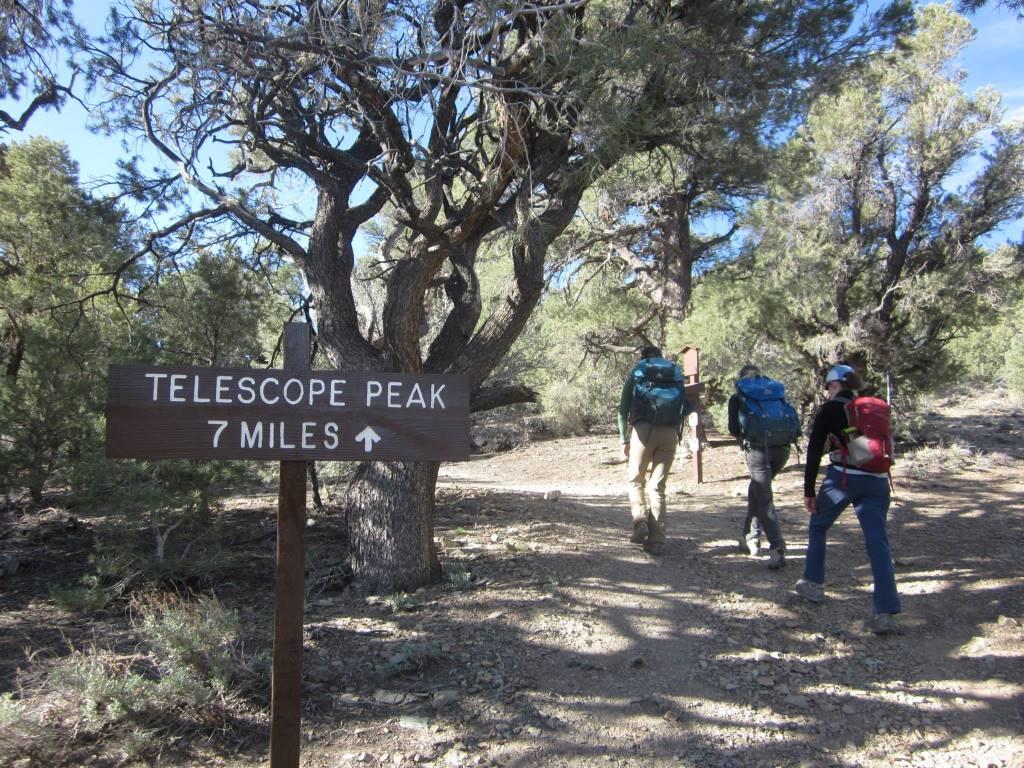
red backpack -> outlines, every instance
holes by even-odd
[[[849,465],[866,472],[881,473],[888,472],[894,463],[894,443],[890,423],[890,405],[877,397],[859,396],[845,403],[845,407],[849,424],[845,432],[847,436],[847,443],[838,447],[844,466]]]

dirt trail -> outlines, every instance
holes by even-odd
[[[995,394],[983,400],[938,402],[930,429],[946,443],[902,458],[895,474],[898,501],[892,509],[890,531],[904,606],[900,635],[876,638],[864,626],[870,614],[871,574],[854,514],[844,513],[829,539],[826,604],[804,604],[790,590],[802,571],[806,522],[801,508],[802,468],[792,463],[774,484],[791,563],[778,573],[737,550],[736,540],[745,511],[746,469],[736,446],[719,445],[706,452],[706,484],[694,486],[687,462],[679,461],[670,480],[669,540],[664,556],[653,558],[628,543],[629,519],[618,440],[612,435],[548,441],[442,468],[435,529],[448,581],[410,595],[369,597],[333,589],[317,564],[338,562],[339,516],[314,516],[307,537],[308,587],[304,665],[303,766],[378,766],[727,767],[1024,766],[1024,409]],[[243,578],[217,587],[221,598],[241,611],[254,648],[269,648],[268,616],[272,614],[273,497],[247,497],[225,503],[221,513],[236,522],[253,553]],[[267,726],[265,693],[254,695],[218,737],[170,739],[159,765],[265,766]],[[45,597],[47,574],[38,569],[19,574],[5,598],[3,662],[22,664],[21,637],[100,629],[56,617]]]
[[[1024,563],[1024,484],[1021,479],[1024,413],[1002,398],[948,408],[935,427],[959,443],[912,456],[898,466],[891,532],[904,611],[899,636],[879,638],[866,631],[872,580],[855,515],[845,513],[829,538],[828,601],[823,605],[804,604],[790,590],[802,569],[805,521],[800,506],[803,470],[793,463],[775,482],[791,563],[778,573],[738,551],[736,539],[745,509],[746,470],[738,448],[721,446],[708,451],[705,485],[690,483],[688,464],[679,461],[670,483],[669,544],[663,557],[653,558],[627,543],[629,517],[615,436],[555,440],[443,468],[437,530],[448,568],[473,574],[476,586],[454,594],[425,591],[415,612],[361,621],[386,632],[380,658],[407,642],[440,640],[440,655],[412,677],[349,693],[352,717],[370,701],[379,705],[375,723],[319,749],[308,764],[623,766],[1024,766]]]

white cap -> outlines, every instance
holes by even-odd
[[[846,380],[846,378],[852,374],[855,374],[855,370],[851,366],[843,364],[832,366],[828,372],[825,379],[825,385],[827,385],[834,381],[842,382]]]

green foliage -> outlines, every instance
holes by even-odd
[[[752,211],[751,278],[760,288],[752,298],[771,318],[762,317],[762,328],[775,343],[793,348],[788,356],[812,376],[840,358],[855,362],[878,384],[889,371],[901,395],[942,382],[950,342],[981,323],[1015,271],[979,241],[1024,207],[1024,150],[1020,126],[999,123],[999,97],[985,89],[970,97],[961,90],[964,74],[955,67],[955,56],[972,35],[969,25],[947,7],[935,5],[919,10],[917,31],[833,95],[820,99],[785,153],[786,164],[778,169],[768,198]],[[980,170],[955,194],[948,191],[950,177],[977,155],[988,135],[994,136],[991,148],[980,157]]]
[[[194,602],[187,602],[175,596],[160,595],[147,598],[141,604],[142,619],[137,624],[137,629],[150,647],[152,656],[167,681],[180,685],[194,679],[220,693],[225,693],[241,665],[237,638],[239,626],[237,613],[227,609],[215,598],[201,595]]]
[[[547,428],[556,435],[584,435],[592,428],[601,424],[608,425],[618,401],[617,397],[623,382],[612,379],[609,373],[600,369],[588,369],[578,373],[570,380],[550,382],[542,391],[543,412]]]
[[[25,708],[19,701],[15,700],[12,693],[5,692],[0,695],[0,727],[7,728],[25,716]]]
[[[42,764],[56,764],[57,749],[62,750],[62,761],[79,746],[121,756],[119,763],[132,758],[151,759],[163,742],[167,721],[201,723],[216,714],[234,692],[252,686],[267,672],[267,658],[246,656],[238,639],[238,616],[212,597],[200,597],[193,601],[174,596],[151,595],[133,603],[134,625],[139,642],[134,653],[124,654],[94,646],[85,650],[76,650],[43,668],[39,659],[26,673],[17,699],[8,693],[0,697],[0,723],[4,728],[4,738],[0,738],[0,761],[14,760],[18,755],[31,755]]]
[[[391,613],[397,613],[413,611],[417,608],[417,604],[413,596],[405,592],[397,592],[384,596],[382,603]]]
[[[143,465],[113,464],[102,458],[106,367],[113,361],[242,366],[268,361],[300,288],[297,269],[257,250],[248,266],[233,246],[160,265],[151,276],[128,258],[129,240],[120,211],[108,203],[91,199],[78,185],[77,169],[64,146],[41,138],[4,148],[0,170],[0,393],[0,492],[26,487],[38,502],[47,483],[69,482],[81,504],[113,500],[120,487],[130,487],[136,495],[147,476],[156,495],[206,494],[213,483],[241,477],[245,467],[176,462],[151,472]],[[130,301],[133,290],[145,295],[142,304]],[[112,275],[121,270],[116,293]]]
[[[165,364],[244,367],[269,362],[270,353],[282,326],[290,317],[292,302],[298,292],[296,270],[289,265],[274,262],[258,273],[244,264],[236,247],[230,245],[219,252],[203,251],[186,267],[177,266],[160,277],[147,298],[151,305],[141,312],[141,318],[154,344],[154,362]]]
[[[90,613],[137,592],[159,586],[185,588],[210,585],[217,575],[234,568],[240,556],[231,543],[218,516],[212,513],[202,494],[194,491],[191,500],[180,496],[177,504],[167,502],[176,496],[156,483],[146,483],[139,489],[130,506],[126,489],[115,500],[116,516],[104,521],[97,527],[93,553],[89,556],[92,569],[75,587],[54,586],[51,591],[53,599],[65,610]],[[188,487],[185,481],[178,480],[179,488]]]
[[[1002,373],[1011,391],[1020,398],[1024,398],[1024,298],[1017,303],[1012,315],[1006,320],[1005,324],[1009,329],[1009,342],[1007,346],[1002,369]]]
[[[749,260],[741,260],[708,272],[698,284],[694,296],[694,310],[685,321],[670,330],[670,347],[695,346],[701,349],[701,377],[706,383],[706,400],[711,421],[721,431],[725,431],[727,422],[726,405],[739,370],[746,363],[756,363],[765,374],[782,382],[791,401],[799,407],[811,403],[819,393],[813,371],[808,371],[807,361],[795,345],[786,325],[787,297],[766,289],[763,277]]]
[[[446,582],[454,589],[461,590],[469,588],[473,585],[475,579],[472,573],[464,564],[457,562],[449,562],[444,565],[444,577]]]
[[[1007,384],[1016,394],[1024,394],[1024,344],[1021,340],[1024,335],[1024,287],[1020,282],[1019,266],[1012,265],[1006,270],[1003,289],[992,291],[988,301],[961,335],[953,340],[946,351],[952,373],[961,382],[973,385]]]
[[[571,285],[548,293],[526,329],[496,374],[517,378],[538,389],[546,427],[556,435],[583,434],[599,425],[614,426],[616,410],[624,378],[636,357],[632,353],[617,355],[601,354],[589,349],[591,336],[608,327],[629,324],[641,300],[635,293],[622,288],[615,276],[599,271],[589,271],[586,276],[591,278],[585,291]]]
[[[440,644],[435,642],[405,642],[400,645],[395,652],[390,656],[385,664],[378,668],[378,676],[383,679],[420,672],[426,667],[440,659],[446,658]]]
[[[136,713],[142,712],[151,701],[156,686],[142,674],[127,667],[117,660],[98,653],[84,653],[76,651],[56,666],[49,676],[48,684],[64,698],[67,704],[75,708],[86,725],[94,729],[98,729]]]
[[[110,286],[109,275],[123,257],[125,244],[118,211],[108,204],[92,200],[78,185],[77,169],[64,146],[41,138],[6,148],[0,173],[0,361],[4,374],[0,382],[0,489],[27,486],[36,501],[52,473],[90,448],[97,440],[103,401],[103,374],[115,350],[130,350],[130,327],[116,302],[105,292]]]

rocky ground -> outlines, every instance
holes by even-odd
[[[437,532],[449,583],[410,594],[366,598],[347,591],[312,589],[306,617],[303,766],[804,766],[1024,766],[1024,479],[1024,409],[1002,396],[937,403],[928,427],[936,444],[904,454],[896,469],[890,529],[904,609],[898,635],[878,638],[869,632],[871,576],[855,516],[844,513],[829,539],[827,603],[808,605],[791,592],[803,563],[802,469],[795,459],[775,483],[789,549],[789,566],[768,572],[765,559],[742,554],[735,543],[745,510],[745,470],[741,453],[723,441],[705,451],[705,483],[695,485],[688,462],[680,459],[670,481],[669,543],[663,556],[654,558],[628,543],[629,517],[617,438],[609,435],[546,441],[442,468]],[[266,765],[266,714],[257,695],[251,710],[221,736],[169,744],[158,765]],[[260,576],[235,593],[245,621],[264,626],[268,604],[251,596],[270,582]],[[234,499],[223,514],[269,520],[273,498]],[[27,612],[47,610],[43,601],[22,601],[5,620],[30,623]],[[319,516],[310,531],[329,535],[339,521]]]

